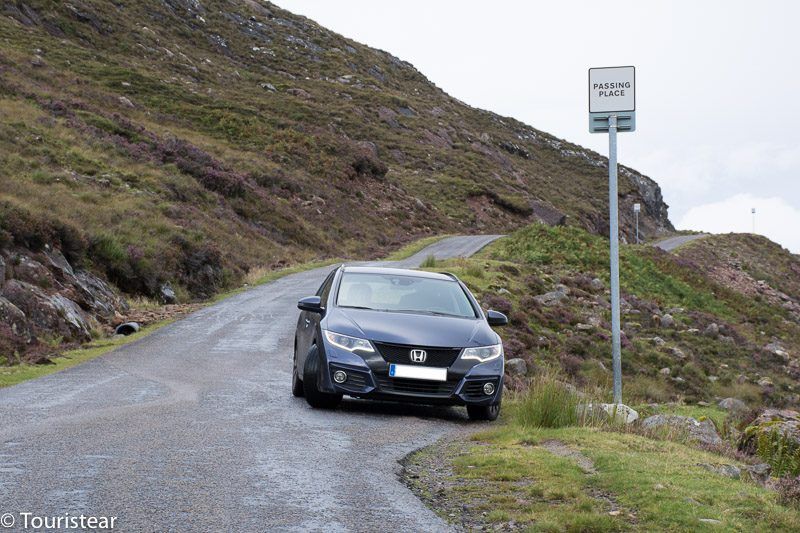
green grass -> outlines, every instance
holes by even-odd
[[[800,511],[780,505],[776,493],[742,481],[723,477],[704,470],[698,463],[731,463],[727,459],[675,442],[657,441],[635,434],[606,431],[594,428],[525,429],[512,419],[507,423],[474,436],[475,444],[467,447],[466,452],[447,456],[455,477],[449,479],[458,487],[454,497],[477,512],[486,511],[485,522],[505,522],[512,520],[530,531],[790,531],[800,529]],[[542,446],[543,442],[555,440],[591,459],[597,473],[586,474],[571,457],[556,456]],[[701,519],[720,520],[720,524],[704,523]]]

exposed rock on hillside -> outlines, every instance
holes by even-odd
[[[94,329],[113,324],[127,308],[127,304],[101,279],[87,271],[75,271],[60,251],[48,247],[41,253],[33,256],[18,250],[4,250],[1,256],[5,266],[0,284],[0,321],[9,327],[0,331],[0,344],[6,357],[12,362],[25,357],[26,352],[38,345],[41,340],[72,342],[81,342],[91,339]]]

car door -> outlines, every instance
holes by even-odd
[[[319,323],[322,318],[320,314],[306,311],[301,311],[297,328],[297,354],[298,368],[302,369],[305,363],[306,356],[314,340],[315,335],[319,328]],[[323,307],[327,306],[327,301],[336,273],[335,269],[326,278],[316,293],[320,298]]]

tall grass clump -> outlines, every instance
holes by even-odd
[[[528,390],[519,403],[515,415],[515,420],[518,425],[526,429],[541,428],[557,428],[580,425],[581,421],[578,415],[580,405],[585,402],[580,396],[577,390],[558,379],[558,374],[548,371],[536,377]]]
[[[434,255],[428,255],[423,261],[420,266],[423,268],[435,268],[437,264],[437,261]]]

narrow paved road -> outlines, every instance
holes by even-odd
[[[0,514],[28,512],[43,516],[77,514],[117,516],[117,531],[260,531],[269,530],[434,531],[448,528],[398,481],[398,459],[448,433],[473,429],[461,409],[415,407],[347,401],[336,412],[314,410],[290,394],[291,358],[297,299],[314,293],[331,267],[289,276],[224,300],[118,350],[74,368],[0,391]],[[416,267],[429,253],[441,258],[474,254],[496,236],[446,238],[395,266]]]
[[[696,240],[704,238],[709,236],[709,234],[694,234],[690,235],[681,235],[665,239],[655,243],[652,245],[666,251],[672,251],[686,243]]]

